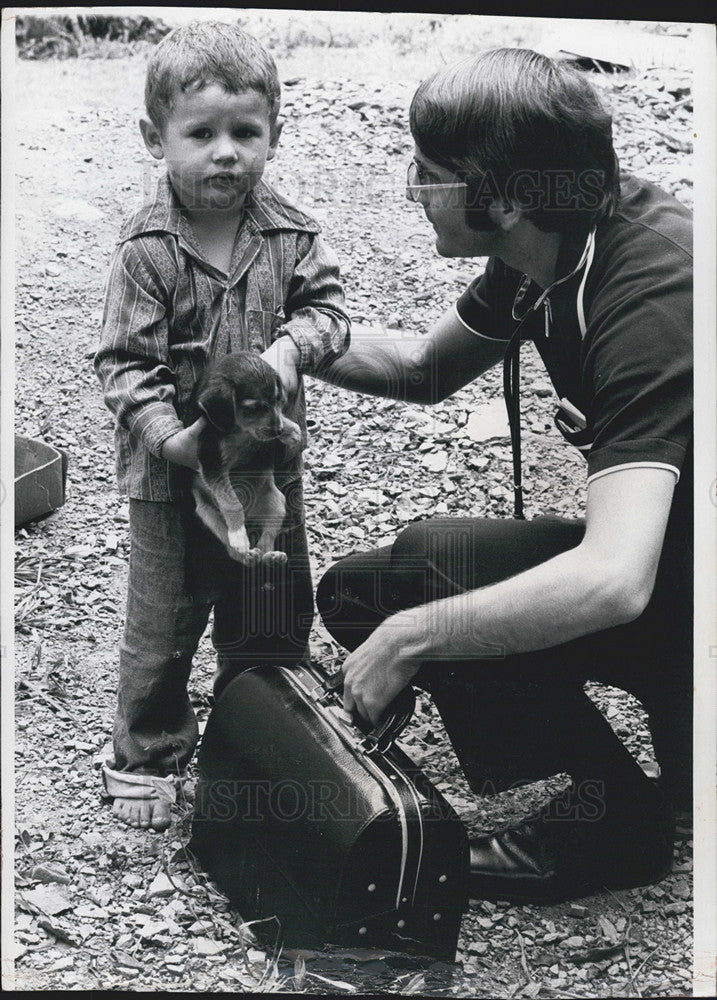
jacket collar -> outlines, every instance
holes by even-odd
[[[153,197],[128,219],[120,231],[120,242],[153,232],[169,233],[191,242],[191,229],[166,174],[158,183]],[[321,229],[315,221],[295,207],[261,180],[247,197],[245,204],[245,219],[260,233],[282,230],[297,230],[316,233]]]

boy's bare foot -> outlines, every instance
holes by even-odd
[[[170,803],[161,799],[144,799],[116,797],[113,802],[112,814],[129,826],[142,829],[152,829],[159,832],[168,828],[170,824]]]
[[[112,813],[127,825],[140,829],[151,829],[159,832],[166,829],[170,824],[170,808],[176,801],[175,779],[169,776],[164,777],[136,772],[115,771],[105,764],[102,772],[104,785],[108,796],[114,799]]]

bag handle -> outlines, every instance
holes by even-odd
[[[386,751],[402,733],[414,713],[416,700],[414,688],[409,684],[397,695],[384,712],[375,727],[366,734],[367,749],[382,752]],[[361,723],[368,724],[358,714],[354,712],[354,720],[360,720],[357,724],[361,729]]]
[[[366,749],[385,752],[401,734],[410,720],[415,710],[415,692],[412,686],[408,684],[390,704],[374,727],[355,711],[352,717],[353,724],[365,735]],[[338,671],[324,679],[323,684],[326,693],[338,693],[343,687],[343,674]]]

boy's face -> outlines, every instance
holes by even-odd
[[[252,89],[233,95],[217,84],[208,82],[202,89],[179,93],[168,117],[160,130],[148,119],[142,119],[140,126],[145,143],[152,156],[166,161],[169,176],[175,192],[183,207],[190,210],[239,211],[243,205],[246,195],[260,180],[267,161],[274,157],[281,129],[280,124],[271,125],[268,102],[264,94]]]

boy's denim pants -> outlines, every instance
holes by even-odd
[[[313,596],[304,523],[295,524],[276,538],[276,548],[287,552],[288,562],[284,567],[249,569],[232,560],[218,541],[198,521],[191,509],[180,503],[129,500],[131,545],[126,626],[120,646],[118,702],[113,734],[116,769],[165,775],[175,773],[189,762],[198,741],[197,721],[186,690],[194,653],[214,607],[212,640],[218,656],[214,685],[215,696],[239,671],[260,662],[294,664],[305,656],[313,615]]]

